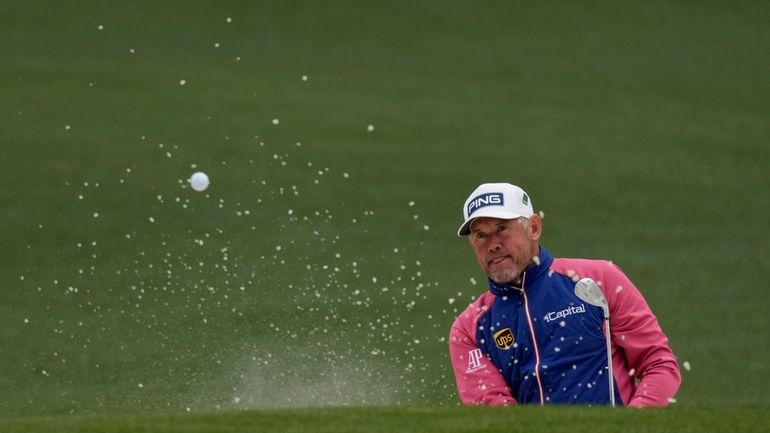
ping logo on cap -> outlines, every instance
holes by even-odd
[[[474,212],[483,207],[494,205],[498,205],[502,206],[504,204],[503,193],[494,192],[492,193],[486,193],[473,198],[467,205],[467,211],[468,217]]]

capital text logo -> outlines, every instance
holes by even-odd
[[[546,322],[550,322],[558,319],[562,319],[568,316],[575,314],[581,314],[586,312],[584,303],[577,306],[571,306],[562,310],[550,312],[543,317]]]

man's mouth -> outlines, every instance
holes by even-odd
[[[488,262],[489,266],[498,265],[500,264],[504,261],[510,257],[506,255],[506,256],[495,257]]]

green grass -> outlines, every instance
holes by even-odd
[[[544,244],[555,256],[605,257],[620,265],[643,292],[659,318],[680,361],[689,363],[675,410],[624,415],[697,425],[724,425],[708,409],[724,407],[733,423],[770,407],[768,296],[764,276],[770,274],[769,179],[770,93],[768,7],[758,2],[617,4],[613,2],[478,5],[461,2],[179,2],[91,2],[57,3],[8,1],[0,9],[0,203],[0,419],[192,411],[181,419],[210,419],[198,412],[350,405],[417,405],[431,408],[403,412],[404,420],[422,413],[472,418],[528,415],[458,409],[445,335],[457,311],[486,288],[468,246],[454,235],[465,196],[482,181],[511,181],[524,187],[545,216]],[[210,415],[264,419],[296,416],[309,424],[347,417],[346,408],[313,417],[302,411]],[[213,182],[205,193],[193,193],[183,181],[196,169],[207,171]],[[532,414],[570,419],[572,408]],[[138,415],[137,422],[164,424],[163,415]],[[403,409],[366,409],[350,413],[398,414]],[[360,427],[377,429],[378,420]]]
[[[365,433],[388,432],[421,433],[444,432],[530,432],[567,431],[578,433],[625,432],[762,432],[770,419],[766,411],[747,409],[708,410],[692,408],[658,409],[639,411],[623,409],[564,407],[477,408],[378,407],[374,408],[347,408],[303,409],[199,414],[155,414],[90,417],[42,418],[23,420],[0,421],[0,430],[11,432],[135,432],[159,431],[168,432],[282,432],[358,432]]]

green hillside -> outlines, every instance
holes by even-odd
[[[97,415],[127,414],[137,432],[177,421],[141,413],[177,413],[209,432],[211,423],[276,423],[265,430],[310,431],[310,425],[282,424],[294,417],[332,424],[346,420],[347,431],[390,431],[399,421],[378,425],[385,416],[398,415],[417,432],[425,416],[434,431],[472,431],[479,412],[497,430],[526,412],[459,410],[445,340],[456,313],[487,288],[466,241],[455,237],[464,198],[482,181],[507,181],[523,186],[545,215],[543,244],[556,256],[608,258],[619,264],[646,295],[683,366],[684,381],[670,418],[685,431],[702,431],[718,419],[708,408],[726,408],[730,422],[743,423],[770,407],[769,297],[764,276],[770,273],[770,177],[766,166],[770,163],[770,7],[760,2],[547,3],[241,1],[217,2],[33,2],[11,0],[0,3],[0,214],[0,418],[36,429],[58,416],[49,426],[107,432]],[[666,426],[668,411],[627,415],[591,410],[585,418],[637,425],[641,416]],[[351,409],[272,412],[308,406],[400,406],[404,409]],[[206,192],[193,192],[185,181],[198,169],[211,176]],[[535,413],[558,425],[584,412],[562,409]]]

